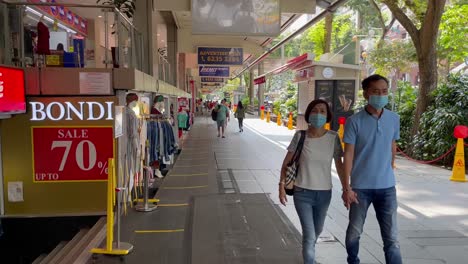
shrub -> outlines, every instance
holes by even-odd
[[[456,125],[468,125],[468,75],[452,75],[448,77],[447,82],[441,85],[434,91],[432,103],[426,112],[422,115],[419,134],[414,138],[414,151],[415,157],[419,159],[430,160],[434,159],[440,156],[450,149],[456,142],[456,138],[453,137],[453,130]],[[453,161],[454,151],[441,162],[445,165],[451,166]],[[465,152],[466,160],[468,152]]]

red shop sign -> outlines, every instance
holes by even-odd
[[[108,177],[108,166],[107,161],[114,156],[113,127],[95,127],[69,126],[64,127],[32,127],[33,157],[33,166],[34,182],[60,182],[93,181],[105,181]]]
[[[0,66],[0,114],[23,113],[26,111],[25,95],[24,72],[22,69]]]
[[[265,76],[261,76],[263,77],[259,77],[255,79],[254,78],[254,83],[255,85],[262,84],[266,82],[266,80]]]

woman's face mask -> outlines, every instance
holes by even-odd
[[[319,128],[324,126],[326,122],[327,118],[327,117],[321,114],[316,114],[312,113],[309,115],[309,119],[308,121],[309,125],[315,128]]]

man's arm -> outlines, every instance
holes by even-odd
[[[350,185],[350,177],[352,169],[354,157],[354,152],[355,146],[351,144],[345,143],[344,163],[344,186],[349,187]]]
[[[396,168],[395,163],[395,159],[397,151],[397,145],[395,140],[393,141],[392,142],[392,168]]]

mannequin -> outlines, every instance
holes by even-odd
[[[38,39],[37,49],[37,53],[43,55],[50,55],[50,48],[49,43],[50,35],[48,27],[44,24],[43,19],[44,21],[44,14],[40,19],[37,25]]]
[[[134,93],[129,93],[126,97],[125,117],[126,121],[126,126],[125,124],[127,138],[126,151],[126,156],[125,160],[126,164],[126,170],[125,175],[129,178],[125,178],[124,181],[128,185],[128,190],[132,190],[134,185],[135,179],[139,170],[139,165],[140,161],[139,156],[139,130],[138,132],[139,125],[139,121],[133,109],[137,106],[138,100],[138,95]]]

